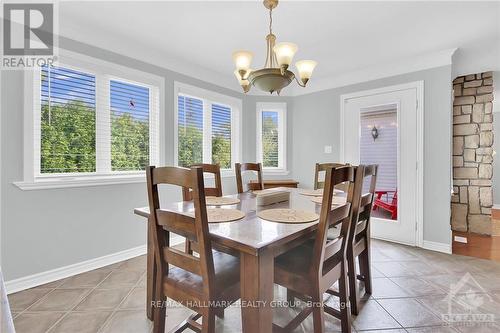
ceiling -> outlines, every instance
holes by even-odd
[[[500,2],[383,2],[281,1],[274,13],[274,31],[279,41],[292,41],[300,47],[295,59],[313,59],[319,62],[312,80],[325,80],[369,68],[386,65],[405,59],[409,59],[457,47],[457,74],[463,74],[470,70],[500,70]],[[239,49],[247,49],[254,52],[253,68],[263,67],[265,50],[265,37],[268,32],[268,13],[259,1],[89,1],[66,1],[59,4],[59,34],[89,44],[108,49],[190,75],[195,75],[234,89],[239,88],[233,74],[232,51]]]

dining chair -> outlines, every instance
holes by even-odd
[[[320,181],[320,173],[327,172],[325,171],[329,168],[337,168],[343,166],[349,165],[350,164],[334,163],[316,163],[315,168],[314,189],[315,190],[324,188],[325,183],[324,181]],[[345,190],[345,186],[342,185],[344,184],[339,184],[336,188],[340,187]]]
[[[208,187],[205,187],[205,196],[213,196],[218,197],[222,196],[222,184],[221,179],[220,164],[206,164],[200,163],[202,164],[194,164],[189,167],[201,167],[204,173],[214,174],[214,186],[216,186],[212,188]],[[192,190],[184,187],[183,190],[183,201],[188,201],[192,200]]]
[[[220,164],[202,164],[194,164],[190,167],[201,167],[203,171],[203,174],[208,173],[214,175],[214,188],[205,187],[204,191],[206,196],[222,197],[222,184],[221,179]],[[184,186],[182,191],[183,197],[183,201],[191,201],[193,198],[192,193],[192,189],[185,187]],[[185,244],[185,253],[192,254],[197,247],[194,243],[186,239]]]
[[[311,301],[313,306],[307,306],[293,319],[284,327],[275,326],[277,331],[286,332],[292,332],[312,311],[313,315],[314,333],[324,333],[324,312],[336,317],[341,321],[342,332],[351,332],[350,312],[348,308],[349,299],[348,295],[347,276],[346,248],[351,220],[351,215],[355,213],[352,209],[355,183],[359,181],[356,177],[356,168],[349,166],[338,167],[326,167],[325,184],[318,227],[314,237],[297,247],[275,258],[275,272],[274,277],[275,283],[284,287],[293,292],[294,296],[307,301]],[[336,294],[340,299],[340,310],[335,309],[323,304],[323,294],[338,280],[339,290]],[[335,185],[345,182],[349,184],[346,199],[346,204],[332,207],[332,198]],[[327,236],[328,229],[334,225],[341,225],[339,238],[328,241]]]
[[[253,171],[257,172],[257,182],[252,182],[247,184],[248,190],[263,190],[264,188],[262,176],[262,163],[235,163],[235,169],[237,185],[237,189],[238,193],[243,193],[244,191],[243,187],[242,172],[249,171]]]
[[[375,194],[376,181],[377,179],[378,165],[367,165],[362,168],[360,166],[357,171],[358,173],[359,183],[355,188],[353,204],[354,209],[353,212],[351,226],[349,233],[347,248],[348,275],[350,298],[350,307],[352,315],[358,315],[359,311],[360,297],[360,290],[356,280],[363,281],[366,294],[372,294],[371,256],[370,243],[370,220]],[[369,184],[368,193],[363,194],[363,184]],[[357,274],[356,261],[358,257],[360,274]]]
[[[174,167],[163,167],[157,168],[151,166],[146,169],[150,217],[150,225],[155,256],[156,273],[154,299],[153,328],[154,333],[163,333],[165,329],[166,308],[164,304],[168,298],[173,300],[189,308],[195,312],[171,331],[181,332],[188,328],[198,332],[207,333],[215,333],[215,315],[221,316],[225,307],[240,298],[240,269],[239,258],[219,252],[212,251],[208,225],[203,174],[203,170],[200,166],[189,169]],[[162,184],[168,184],[192,189],[194,212],[193,216],[173,212],[161,209],[158,188]],[[193,256],[170,246],[170,233],[177,234],[197,243],[199,256]],[[201,317],[201,325],[196,321]]]

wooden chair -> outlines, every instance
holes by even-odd
[[[215,188],[210,188],[206,187],[204,191],[206,196],[211,196],[222,197],[222,184],[221,179],[220,164],[194,164],[190,167],[201,167],[204,173],[210,173],[214,175]],[[192,193],[192,189],[183,186],[183,201],[191,201],[193,198]],[[194,249],[195,251],[197,246],[187,239],[186,238],[185,245],[185,253],[192,254]]]
[[[315,190],[324,188],[325,182],[319,180],[320,172],[326,172],[327,169],[332,168],[336,168],[349,165],[350,164],[334,163],[316,163],[315,168],[314,188]],[[336,187],[343,190],[346,190],[345,186],[342,185],[344,184],[340,184]]]
[[[338,168],[326,167],[325,185],[318,228],[315,237],[301,245],[275,258],[275,283],[285,287],[297,297],[321,306],[306,307],[291,321],[283,328],[275,326],[277,331],[284,332],[291,332],[312,312],[315,333],[324,333],[324,311],[341,320],[342,332],[351,332],[350,312],[347,306],[349,299],[348,295],[347,276],[346,248],[351,220],[351,215],[357,213],[351,210],[354,194],[355,182],[359,182],[355,177],[356,168],[346,166]],[[332,198],[335,185],[348,181],[349,187],[345,205],[332,208]],[[340,311],[323,304],[323,295],[337,280],[339,284],[339,292],[334,294],[340,298]],[[327,242],[327,232],[330,226],[341,224],[340,236],[334,240]]]
[[[214,196],[218,197],[222,196],[222,184],[221,179],[220,164],[194,164],[190,167],[201,167],[204,173],[210,173],[214,175],[215,188],[211,188],[205,187],[205,196]],[[183,200],[188,201],[192,200],[192,190],[184,187],[183,190]]]
[[[155,284],[153,318],[154,323],[153,328],[153,333],[163,333],[165,328],[166,309],[163,303],[167,297],[184,305],[196,312],[171,331],[177,333],[189,328],[197,332],[208,333],[215,333],[215,315],[221,313],[224,309],[215,307],[217,304],[224,307],[239,299],[240,283],[239,277],[240,271],[238,258],[218,252],[213,252],[209,234],[203,176],[203,169],[198,167],[190,169],[171,167],[150,167],[146,169],[149,204],[154,252],[155,256],[156,275]],[[195,212],[194,217],[160,209],[158,188],[158,184],[169,184],[184,187],[191,188]],[[198,243],[199,258],[170,247],[169,242],[171,232],[185,237]],[[202,316],[202,323],[195,322]]]
[[[262,163],[235,163],[235,167],[237,186],[238,193],[243,193],[244,191],[243,187],[242,172],[247,171],[257,171],[257,178],[258,182],[247,183],[248,190],[263,190],[264,188],[262,176]]]
[[[371,295],[372,291],[371,258],[370,239],[370,220],[375,194],[375,189],[378,169],[378,165],[366,165],[359,173],[359,177],[361,185],[359,195],[355,190],[354,198],[360,201],[352,203],[357,207],[358,214],[353,214],[347,249],[348,275],[350,295],[351,313],[357,315],[359,311],[360,291],[357,284],[357,280],[363,281],[366,293]],[[361,196],[363,189],[363,184],[368,177],[369,179],[369,192]],[[360,275],[357,274],[356,263],[356,257],[359,261]]]

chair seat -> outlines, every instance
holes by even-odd
[[[213,257],[215,274],[214,279],[215,293],[214,298],[220,300],[234,300],[232,296],[235,292],[239,290],[240,272],[240,261],[238,258],[221,252],[213,251]],[[197,298],[201,298],[203,294],[203,282],[202,277],[198,275],[178,267],[172,266],[170,267],[169,272],[164,281],[164,288],[167,290],[172,287],[184,290],[191,294]]]

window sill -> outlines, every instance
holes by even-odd
[[[111,185],[137,183],[145,183],[146,179],[143,173],[139,174],[116,175],[91,176],[87,177],[82,176],[64,177],[50,177],[38,178],[33,181],[23,181],[12,183],[22,190],[38,190],[49,189],[70,188],[94,186]]]
[[[289,170],[281,169],[265,169],[264,167],[263,172],[263,174],[266,175],[272,175],[281,176],[289,175],[290,173],[290,171]]]

